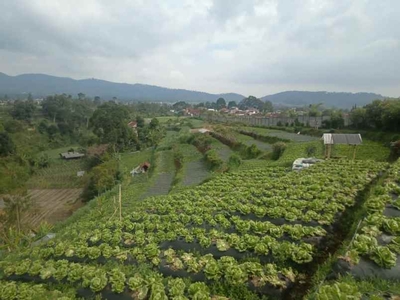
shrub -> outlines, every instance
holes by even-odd
[[[184,156],[182,152],[180,151],[179,147],[175,146],[174,145],[173,151],[174,163],[177,170],[182,168],[184,161]]]
[[[278,142],[272,145],[272,159],[277,160],[281,157],[286,148],[286,144],[282,142]]]
[[[306,153],[307,157],[310,157],[315,156],[316,150],[317,150],[315,145],[308,145],[306,148]]]
[[[391,144],[390,150],[391,148],[390,156],[390,160],[394,161],[397,160],[400,156],[400,140],[393,142]]]
[[[237,168],[242,164],[242,160],[241,160],[240,156],[235,153],[234,153],[229,157],[228,164],[229,168],[232,169]]]
[[[211,149],[205,153],[205,158],[211,169],[212,170],[221,170],[224,164],[223,160],[221,160],[216,150],[215,149]]]
[[[191,140],[190,141],[201,153],[205,153],[210,150],[212,142],[212,138],[207,134],[203,134],[199,133],[198,134],[194,134]]]
[[[5,132],[1,133],[0,134],[0,156],[6,156],[12,154],[16,151],[16,148],[10,136]]]
[[[46,168],[50,165],[50,161],[49,156],[45,153],[44,153],[40,155],[37,160],[36,163],[38,167],[38,168],[42,169],[40,168]]]
[[[262,153],[255,144],[252,144],[252,145],[246,148],[245,153],[245,157],[248,159],[256,158]]]

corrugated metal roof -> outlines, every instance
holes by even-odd
[[[324,140],[324,144],[343,144],[354,145],[358,145],[362,144],[362,139],[360,134],[336,134],[324,133],[322,139]]]
[[[81,153],[75,152],[67,152],[65,153],[60,153],[60,156],[66,159],[74,158],[78,158],[83,157],[86,155]]]

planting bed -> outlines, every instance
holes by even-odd
[[[258,299],[265,297],[287,299],[287,293],[315,263],[314,259],[324,252],[329,252],[329,240],[335,236],[335,229],[348,209],[356,204],[357,197],[378,175],[387,164],[356,161],[335,161],[321,163],[300,172],[288,172],[283,168],[277,167],[224,174],[195,188],[169,195],[148,198],[140,202],[134,202],[124,211],[123,219],[88,215],[59,232],[56,238],[46,243],[9,256],[1,264],[2,281],[7,283],[4,294],[15,288],[7,286],[13,282],[43,283],[46,288],[54,288],[55,283],[76,290],[76,295],[88,298],[96,295],[109,299]],[[124,191],[124,198],[129,198],[129,193],[135,193],[133,189]]]
[[[296,142],[305,142],[317,140],[319,139],[318,137],[308,136],[309,135],[304,135],[277,130],[255,127],[245,127],[244,130],[250,132],[254,132],[263,135],[275,137]]]
[[[28,194],[32,202],[32,206],[22,219],[24,224],[25,224],[32,228],[37,227],[43,220],[53,224],[66,218],[72,213],[71,209],[76,209],[80,206],[79,204],[75,205],[75,204],[79,199],[83,189],[40,189],[38,190],[29,190]]]
[[[27,183],[28,187],[34,189],[53,189],[72,188],[83,187],[85,182],[83,177],[78,177],[76,172],[84,170],[83,162],[80,160],[74,160],[68,161],[62,160],[60,158],[51,160],[49,167],[39,170],[31,177]]]
[[[193,186],[199,184],[203,181],[209,176],[209,172],[207,168],[203,159],[204,158],[201,158],[194,161],[188,162],[185,166],[184,176],[182,181],[182,185],[185,186]]]
[[[368,296],[374,295],[378,299],[383,299],[386,297],[394,297],[400,295],[400,216],[400,162],[396,162],[389,170],[387,178],[379,185],[374,190],[366,201],[364,207],[366,212],[364,217],[359,223],[355,234],[343,256],[340,256],[333,268],[333,272],[327,276],[328,282],[318,290],[318,297],[321,299],[329,299],[324,297],[332,297],[333,293],[347,294],[351,296],[359,296],[368,293]],[[386,290],[381,290],[378,283],[375,287],[369,285],[369,288],[365,289],[365,282],[378,279],[385,282]],[[330,285],[334,285],[336,290],[329,288]],[[336,283],[330,282],[336,278]]]

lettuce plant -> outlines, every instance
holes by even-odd
[[[31,261],[29,259],[25,259],[16,265],[15,270],[15,274],[17,275],[21,275],[27,273],[28,273],[29,267],[30,269]]]
[[[389,248],[384,246],[377,246],[371,254],[371,258],[375,263],[384,268],[388,268],[388,269],[395,266],[397,257],[396,256],[393,252],[391,252]]]
[[[202,300],[209,300],[210,298],[209,293],[209,289],[205,283],[201,282],[195,282],[197,283],[192,283],[189,287],[188,291],[191,296],[191,299]]]
[[[222,239],[218,239],[216,242],[216,246],[219,251],[227,251],[230,247],[229,243],[226,241]]]
[[[221,276],[222,274],[218,264],[216,260],[212,259],[206,263],[206,265],[204,269],[204,272],[208,280],[218,280]]]
[[[246,272],[240,266],[236,265],[233,265],[226,268],[224,276],[226,281],[230,284],[235,285],[240,285],[244,283],[248,280],[248,276]]]
[[[320,288],[316,296],[316,300],[330,300],[335,299],[339,300],[356,299],[361,299],[362,294],[359,292],[357,286],[351,285],[344,283],[335,283],[331,285],[325,285]]]
[[[69,271],[67,277],[68,281],[72,283],[78,281],[82,278],[82,275],[84,270],[80,264],[72,263],[71,263],[69,267]]]
[[[126,278],[124,273],[120,271],[118,270],[120,269],[115,268],[109,272],[111,287],[112,285],[112,291],[119,293],[123,292],[125,285]]]
[[[7,282],[1,285],[0,286],[0,293],[1,299],[8,300],[12,300],[17,299],[17,285],[15,282],[11,281],[12,282]]]
[[[384,230],[391,234],[396,235],[400,235],[400,218],[385,218],[383,222],[383,226]]]
[[[182,278],[176,278],[174,279],[170,279],[168,282],[169,293],[171,297],[183,296],[186,288],[186,286]]]
[[[95,292],[99,292],[103,290],[106,286],[108,282],[108,280],[105,272],[101,270],[97,270],[93,278],[91,279],[90,284],[90,289]]]

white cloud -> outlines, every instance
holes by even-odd
[[[215,92],[236,92],[261,96],[274,92],[297,89],[349,91],[372,91],[395,96],[400,95],[400,88],[397,84],[400,80],[400,30],[397,13],[400,9],[400,2],[393,0],[382,1],[310,0],[302,1],[280,0],[232,0],[136,1],[125,0],[116,2],[105,0],[70,1],[52,0],[16,0],[0,2],[0,71],[13,75],[30,72],[38,72],[77,78],[94,77],[113,81],[138,82],[177,88],[184,88]]]

